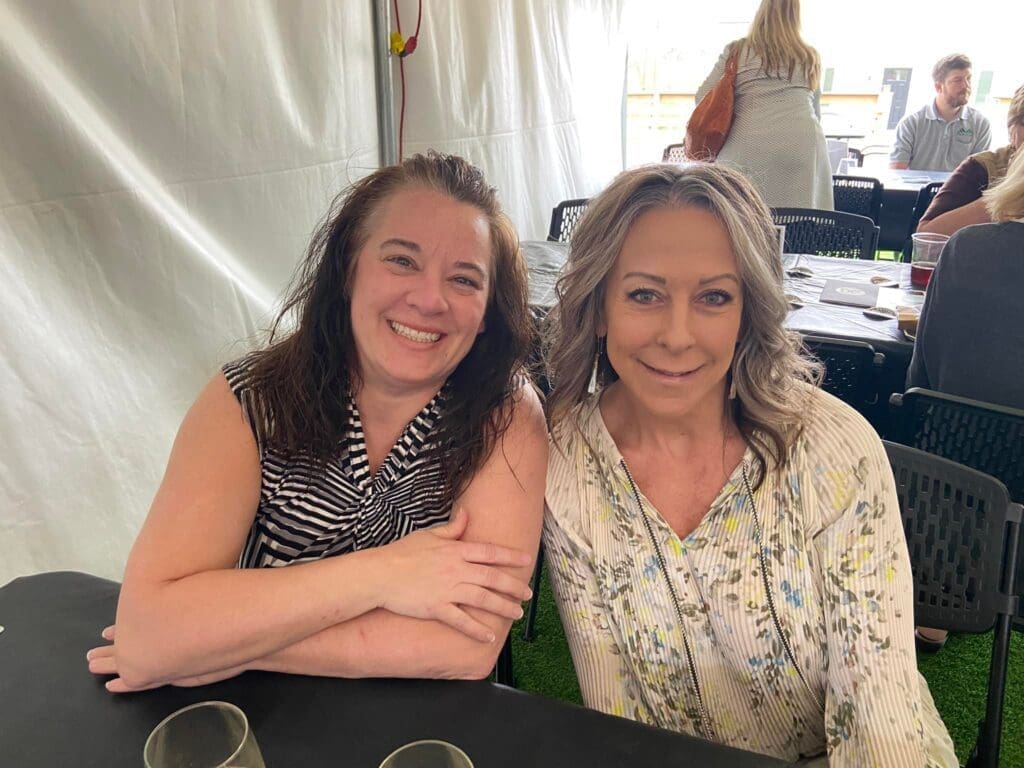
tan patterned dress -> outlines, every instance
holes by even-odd
[[[857,413],[831,396],[816,392],[804,432],[785,471],[770,471],[761,484],[753,455],[749,450],[696,529],[681,540],[639,490],[643,511],[593,396],[555,429],[549,464],[544,538],[551,577],[586,705],[598,710],[792,761],[827,753],[830,764],[846,766],[957,766],[949,737],[915,664],[910,567],[891,472],[878,436]],[[743,477],[744,466],[754,492],[748,494]]]
[[[759,57],[750,50],[739,55],[734,94],[734,120],[727,139],[715,162],[744,172],[770,207],[794,207],[833,210],[832,172],[827,149],[827,143],[814,106],[816,86],[809,85],[801,69],[790,79],[764,73]],[[696,94],[696,104],[721,80],[730,51],[728,46]]]

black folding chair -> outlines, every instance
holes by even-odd
[[[821,388],[850,405],[871,421],[875,421],[874,407],[879,403],[880,377],[885,361],[885,355],[876,351],[872,345],[861,341],[808,335],[803,337],[803,342],[808,352],[824,365],[824,373]]]
[[[583,213],[586,209],[590,198],[582,198],[563,201],[553,208],[547,240],[554,242],[569,242],[572,232]]]
[[[931,182],[919,190],[912,214],[902,254],[902,262],[910,262],[912,249],[912,241],[911,237],[916,231],[921,219],[944,182]]]
[[[886,442],[885,446],[894,475],[910,556],[914,588],[914,618],[916,625],[977,634],[994,631],[984,718],[979,725],[979,734],[966,766],[973,768],[998,766],[1012,617],[1017,599],[1010,591],[1020,533],[1021,505],[1012,502],[1005,486],[994,477],[943,458],[907,446]]]
[[[913,387],[905,393],[892,395],[890,399],[896,441],[957,462],[997,478],[1006,485],[1013,500],[1024,503],[1024,410],[1006,407]],[[1015,629],[1024,633],[1024,550],[1019,554],[1015,591],[1021,598],[1014,624]]]
[[[877,179],[866,177],[833,175],[834,206],[836,211],[844,212],[868,217],[877,225],[879,221],[883,191],[883,184]]]
[[[846,258],[874,260],[879,229],[870,218],[849,213],[811,209],[789,208],[772,208],[774,224],[786,226],[784,250],[788,253],[805,253]]]
[[[663,150],[662,163],[680,163],[686,161],[687,159],[684,152],[684,144],[680,143],[678,144],[670,144]]]

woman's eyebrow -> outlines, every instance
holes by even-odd
[[[646,279],[661,285],[665,285],[667,282],[665,278],[649,273],[635,271],[624,274],[623,276],[623,280],[632,277],[637,277]]]
[[[420,252],[421,250],[420,246],[415,242],[399,238],[391,238],[382,242],[380,246],[380,250],[388,246],[396,245],[401,246],[416,252]]]
[[[476,272],[482,279],[487,279],[487,273],[485,269],[475,262],[460,261],[455,264],[456,268],[464,269]]]
[[[721,279],[730,279],[739,284],[739,278],[733,273],[723,273],[721,274],[701,279],[698,285],[705,285]]]

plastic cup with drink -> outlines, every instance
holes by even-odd
[[[913,233],[912,238],[911,281],[913,286],[925,289],[928,285],[943,248],[949,239],[947,235],[935,233]]]

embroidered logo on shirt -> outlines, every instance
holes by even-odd
[[[956,140],[965,143],[973,141],[974,136],[974,132],[973,128],[961,126],[957,128],[955,135]]]

